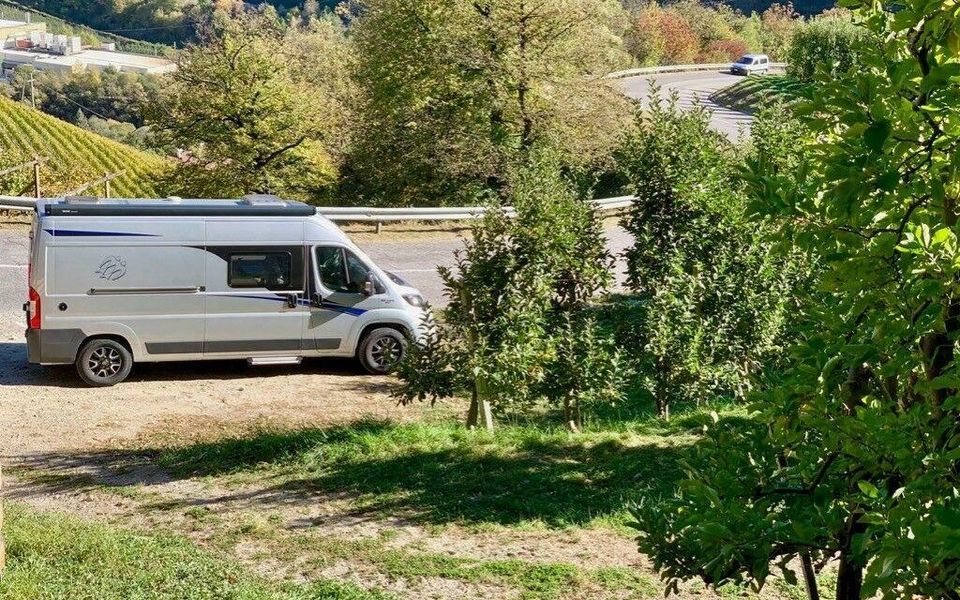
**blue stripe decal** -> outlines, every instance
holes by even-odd
[[[353,316],[360,316],[368,310],[338,304],[327,301],[321,302],[321,308],[334,311]],[[243,295],[229,295],[229,297],[252,299],[267,300],[286,302],[287,298],[280,296],[269,296]],[[297,301],[300,306],[311,306],[311,301],[302,298]]]
[[[354,316],[359,316],[365,313],[367,310],[337,304],[325,301],[321,302],[321,308],[332,310]]]
[[[56,237],[75,237],[88,236],[111,237],[161,237],[160,235],[139,233],[121,232],[88,231],[76,230],[51,229],[43,229],[48,233]]]

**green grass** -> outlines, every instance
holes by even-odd
[[[108,139],[4,97],[0,95],[0,152],[7,148],[29,155],[39,155],[51,159],[42,169],[79,175],[81,182],[97,180],[107,173],[125,172],[111,182],[112,195],[116,197],[154,197],[158,194],[154,182],[165,166],[164,159]],[[103,194],[102,188],[94,188],[85,193]],[[46,189],[44,194],[67,191]]]
[[[364,591],[354,586],[325,580],[307,584],[276,583],[250,573],[229,558],[205,551],[180,536],[143,534],[99,524],[86,523],[68,516],[36,512],[19,504],[7,503],[4,533],[7,541],[8,565],[0,585],[0,599],[141,600],[323,600],[361,600],[387,598],[384,594]]]
[[[720,105],[728,108],[745,112],[753,112],[759,108],[762,103],[769,100],[778,99],[789,102],[807,96],[810,87],[785,75],[767,75],[765,76],[749,76],[738,82],[711,95],[710,99]]]
[[[387,515],[399,515],[427,523],[483,527],[492,526],[557,528],[603,526],[623,529],[628,505],[642,496],[668,494],[682,475],[680,461],[691,456],[691,447],[707,414],[698,412],[665,425],[652,421],[621,431],[590,431],[580,434],[523,425],[505,425],[493,434],[467,430],[457,422],[398,424],[373,420],[323,429],[281,430],[260,429],[244,436],[157,451],[159,464],[181,477],[212,476],[235,482],[269,482],[269,492],[306,490],[349,495],[358,510]],[[741,413],[732,413],[724,418],[745,419]]]

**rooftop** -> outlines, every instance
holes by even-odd
[[[310,216],[316,214],[316,208],[301,202],[283,200],[270,196],[251,195],[239,200],[204,200],[171,198],[163,199],[100,199],[80,197],[42,201],[38,205],[38,210],[41,214],[53,216]]]
[[[113,67],[121,71],[145,73],[165,73],[175,69],[175,63],[161,57],[140,55],[104,50],[83,50],[74,54],[68,55],[53,54],[35,49],[28,50],[7,48],[0,50],[0,59],[16,64],[35,64],[38,68],[49,67],[60,67],[69,69],[74,66],[100,68]]]

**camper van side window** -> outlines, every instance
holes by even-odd
[[[232,253],[229,257],[228,286],[232,288],[247,288],[290,289],[292,280],[292,258],[290,252],[261,252],[257,253]]]

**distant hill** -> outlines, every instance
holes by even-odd
[[[760,13],[764,11],[775,3],[785,4],[787,0],[719,0],[720,3],[726,4],[738,9],[745,13],[755,12]],[[829,8],[836,6],[836,0],[794,0],[793,5],[795,10],[799,13],[808,16],[817,14]]]
[[[156,197],[157,191],[151,180],[163,170],[165,160],[100,136],[2,96],[0,96],[0,152],[5,148],[19,149],[25,153],[43,156],[51,159],[48,168],[82,174],[82,181],[92,181],[107,173],[126,172],[111,182],[112,195],[116,197]],[[91,190],[97,194],[101,190]]]

